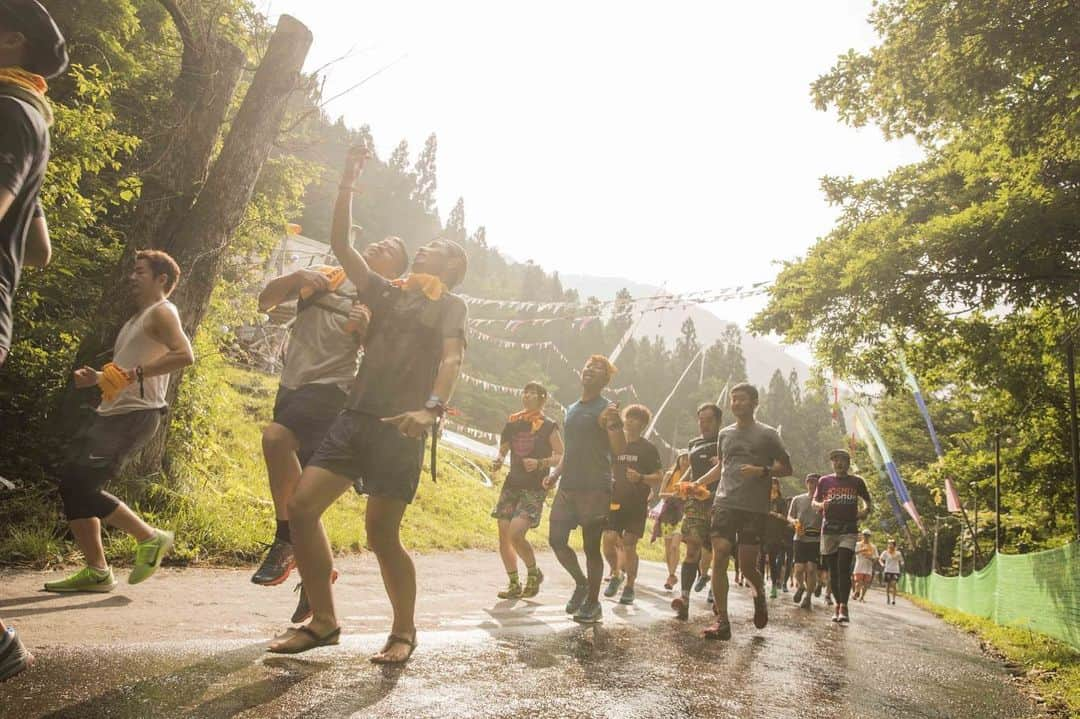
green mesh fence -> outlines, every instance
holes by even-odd
[[[901,589],[939,605],[989,619],[1001,625],[1026,627],[1058,639],[1080,650],[1080,543],[1075,542],[1056,549],[1024,555],[996,555],[984,569],[964,577],[947,577],[936,574],[924,577],[903,575]]]

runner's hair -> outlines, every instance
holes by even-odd
[[[175,288],[181,273],[179,266],[173,258],[164,251],[151,249],[137,250],[135,261],[144,260],[149,264],[154,277],[163,274],[167,276],[165,291],[166,296],[170,295]]]
[[[623,411],[623,419],[634,417],[646,425],[651,421],[652,415],[649,409],[644,404],[633,404],[626,407]]]
[[[707,402],[700,405],[697,409],[695,414],[699,415],[702,412],[707,410],[713,413],[718,422],[722,419],[722,410],[716,403]]]
[[[759,401],[759,393],[757,388],[752,384],[745,382],[740,382],[730,389],[730,395],[733,395],[737,392],[745,393],[756,405]]]
[[[539,381],[528,381],[523,388],[523,392],[526,392],[530,390],[536,391],[542,399],[546,399],[548,394],[546,389]]]

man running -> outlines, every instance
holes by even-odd
[[[565,424],[565,452],[562,460],[543,482],[548,490],[558,481],[558,490],[554,499],[549,520],[549,543],[560,563],[575,582],[575,589],[565,609],[579,623],[595,623],[603,619],[599,596],[603,575],[602,535],[610,509],[612,486],[612,458],[623,454],[626,443],[622,421],[617,406],[608,402],[601,393],[617,370],[604,355],[593,355],[587,361],[581,373],[582,397],[567,409]],[[570,534],[577,527],[581,527],[582,543],[586,558],[586,573],[582,572],[576,553],[568,544]]]
[[[821,552],[822,558],[829,571],[833,597],[835,601],[835,611],[832,621],[845,624],[850,621],[848,603],[851,587],[852,564],[858,537],[858,523],[872,512],[872,501],[864,480],[858,476],[849,474],[850,454],[845,449],[837,449],[830,452],[829,457],[835,473],[821,477],[814,497],[813,506],[823,512],[823,525],[821,539]],[[860,509],[860,498],[865,505]]]
[[[539,527],[547,492],[542,483],[548,473],[561,459],[564,449],[558,425],[542,413],[548,395],[546,388],[538,382],[528,382],[524,387],[522,396],[523,410],[511,415],[502,431],[498,455],[493,464],[493,472],[498,472],[509,453],[510,470],[501,490],[497,504],[491,516],[498,520],[500,554],[509,578],[508,588],[498,593],[500,599],[530,598],[536,596],[544,577],[537,565],[533,548],[526,538],[527,530]],[[520,556],[525,565],[527,576],[524,589],[520,583],[517,561]]]
[[[856,545],[853,572],[853,593],[856,601],[865,601],[865,596],[871,584],[873,575],[873,568],[878,556],[878,551],[871,541],[871,534],[870,530],[863,529],[860,540]]]
[[[275,586],[285,581],[295,565],[287,508],[298,483],[301,473],[344,405],[348,388],[358,369],[361,345],[370,316],[369,307],[353,301],[355,289],[340,267],[319,266],[298,270],[271,280],[258,297],[260,311],[267,311],[285,302],[296,300],[297,308],[273,411],[273,421],[263,429],[262,446],[276,516],[276,528],[273,542],[251,582],[264,586]],[[398,237],[389,237],[364,248],[362,254],[374,272],[388,280],[403,274],[408,261],[405,245]],[[298,606],[291,620],[297,623],[305,621],[311,612],[301,583]]]
[[[357,483],[367,499],[365,519],[367,542],[376,555],[393,613],[392,629],[384,647],[370,659],[379,664],[401,664],[410,658],[416,646],[415,611],[416,589],[415,567],[400,540],[400,526],[406,507],[413,500],[419,484],[425,440],[444,411],[459,374],[464,355],[467,314],[465,302],[448,290],[464,281],[468,263],[465,252],[459,244],[439,239],[421,247],[414,256],[411,275],[391,283],[373,272],[362,254],[350,244],[352,192],[368,155],[365,148],[351,148],[347,156],[332,223],[330,246],[356,289],[358,301],[371,308],[372,318],[365,340],[365,353],[345,406],[302,474],[300,482],[287,508],[296,561],[313,614],[309,622],[288,632],[269,646],[272,653],[296,653],[339,642],[340,631],[335,610],[332,585],[333,555],[320,518],[332,503]]]
[[[137,251],[133,270],[128,279],[138,312],[121,327],[114,344],[113,361],[99,371],[85,365],[73,373],[76,388],[100,387],[103,397],[95,412],[76,434],[61,476],[59,491],[72,535],[82,552],[87,566],[65,579],[44,584],[47,592],[111,592],[118,584],[106,560],[101,537],[102,523],[126,531],[138,541],[134,567],[127,580],[131,585],[149,579],[173,544],[173,533],[150,526],[121,501],[103,490],[107,483],[118,476],[126,459],[142,447],[156,432],[167,410],[166,396],[170,374],[195,362],[190,342],[183,331],[177,308],[168,300],[181,274],[178,266],[168,254],[157,250]]]
[[[681,523],[683,518],[684,500],[677,495],[676,487],[685,477],[689,477],[689,453],[681,452],[677,457],[675,465],[666,473],[662,488],[659,492],[660,504],[657,509],[657,529],[654,533],[654,542],[657,535],[664,539],[664,552],[668,575],[664,588],[670,592],[679,581],[676,571],[679,566],[679,559],[682,542]]]
[[[820,562],[820,533],[822,520],[821,513],[811,505],[821,475],[812,473],[805,476],[805,484],[807,492],[793,497],[789,508],[788,519],[795,531],[794,554],[794,575],[797,585],[797,589],[793,597],[794,602],[804,609],[811,609],[811,600],[818,582],[818,566]]]
[[[889,538],[887,545],[887,549],[880,554],[879,562],[883,570],[883,576],[886,587],[887,604],[895,605],[897,593],[897,583],[900,577],[904,561],[903,555],[896,547],[896,540]]]
[[[636,544],[644,535],[649,510],[648,501],[654,487],[660,485],[662,464],[657,448],[642,435],[653,417],[645,405],[635,404],[627,407],[622,414],[626,444],[624,449],[616,456],[613,469],[614,481],[607,526],[603,536],[603,550],[612,572],[604,596],[613,598],[625,581],[619,602],[626,605],[633,604],[635,597],[635,585],[639,562]]]
[[[716,622],[704,632],[707,638],[730,639],[731,629],[727,609],[728,589],[727,566],[732,552],[737,542],[741,569],[754,591],[754,624],[759,630],[768,624],[768,612],[762,575],[757,569],[757,558],[770,508],[770,493],[773,477],[789,476],[792,472],[789,456],[776,429],[755,420],[759,397],[757,388],[748,383],[739,383],[730,392],[731,409],[736,421],[719,432],[718,447],[721,463],[699,481],[705,485],[718,481],[710,529],[713,549],[713,569],[712,576]]]
[[[685,503],[681,535],[687,549],[681,569],[680,584],[681,595],[672,600],[671,606],[679,620],[687,620],[689,616],[689,602],[691,591],[695,589],[700,590],[695,584],[699,572],[704,547],[709,543],[709,516],[715,491],[712,486],[707,496],[700,497],[688,496]],[[696,414],[700,435],[689,442],[688,451],[690,457],[691,475],[687,481],[698,481],[717,465],[717,436],[720,430],[721,408],[714,403],[705,403],[698,407]]]
[[[46,96],[46,81],[64,72],[68,63],[65,40],[43,6],[31,0],[0,0],[0,368],[4,364],[12,342],[12,302],[24,266],[43,267],[50,261],[51,249],[47,224],[38,199],[49,157],[49,131],[52,115]],[[25,647],[14,627],[8,627],[0,619],[0,681],[6,680],[33,665],[34,657]]]

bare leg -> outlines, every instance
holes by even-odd
[[[602,548],[604,556],[610,569],[609,575],[613,577],[618,576],[620,571],[619,543],[619,537],[618,532],[611,530],[607,530],[603,532],[602,541]]]
[[[70,520],[69,527],[76,542],[83,554],[87,566],[104,571],[108,566],[104,553],[101,534],[101,521],[97,518],[85,518],[81,519]]]
[[[412,559],[400,541],[400,524],[407,505],[401,500],[387,497],[369,496],[366,514],[366,524],[368,543],[378,559],[385,588],[393,609],[392,633],[398,636],[415,639],[416,574]],[[390,662],[404,661],[409,652],[409,647],[396,642],[385,651],[376,655]]]
[[[636,546],[639,538],[632,534],[628,534],[624,533],[621,541],[623,553],[623,566],[626,573],[626,588],[634,588],[636,577],[638,572],[639,558],[636,550]]]
[[[587,579],[580,566],[576,553],[568,544],[569,536],[574,527],[569,523],[552,521],[549,525],[549,543],[559,562],[575,582],[579,586],[587,584]]]
[[[805,591],[806,585],[804,575],[805,563],[796,563],[793,568],[793,577],[795,581],[796,589],[804,589]]]
[[[712,537],[712,567],[711,582],[714,598],[714,611],[719,622],[723,623],[728,621],[728,604],[729,584],[727,574],[727,568],[731,557],[732,545],[727,539],[720,537]]]
[[[113,511],[102,520],[105,524],[122,530],[131,535],[140,542],[154,538],[154,529],[132,511],[126,504],[120,503]]]
[[[517,556],[511,540],[510,521],[503,519],[498,519],[499,551],[504,567],[508,574],[517,571]]]
[[[536,560],[533,548],[526,538],[526,535],[530,528],[530,520],[526,517],[519,516],[514,518],[509,524],[508,530],[510,541],[514,550],[524,563],[527,569],[533,569],[536,565]],[[516,561],[514,565],[516,567]]]
[[[296,492],[289,503],[288,511],[296,561],[313,614],[308,627],[319,636],[323,636],[338,627],[334,605],[331,578],[333,558],[330,545],[321,521],[321,516],[332,503],[352,486],[352,482],[347,478],[317,467],[309,467],[304,472]],[[286,644],[289,637],[272,644],[271,648]],[[371,512],[370,500],[367,511]]]
[[[601,547],[603,530],[602,522],[594,524],[590,524],[582,527],[582,540],[584,552],[586,556],[586,570],[589,593],[588,598],[590,602],[598,602],[603,576],[604,559]]]
[[[743,571],[743,575],[753,588],[757,596],[764,596],[764,590],[763,577],[757,566],[757,559],[759,552],[759,545],[746,545],[740,544],[739,548],[740,562]]]
[[[276,519],[285,521],[289,519],[288,504],[298,486],[302,471],[298,457],[299,443],[292,431],[280,424],[272,423],[263,429],[262,446],[275,512]]]
[[[818,571],[816,563],[812,562],[807,562],[804,569],[806,590],[810,595],[816,590],[818,577]]]

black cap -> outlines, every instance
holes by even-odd
[[[51,79],[63,73],[68,68],[68,55],[64,38],[48,12],[37,0],[0,0],[0,23],[5,29],[22,33],[26,38],[30,47],[28,59],[24,67],[29,71]]]

